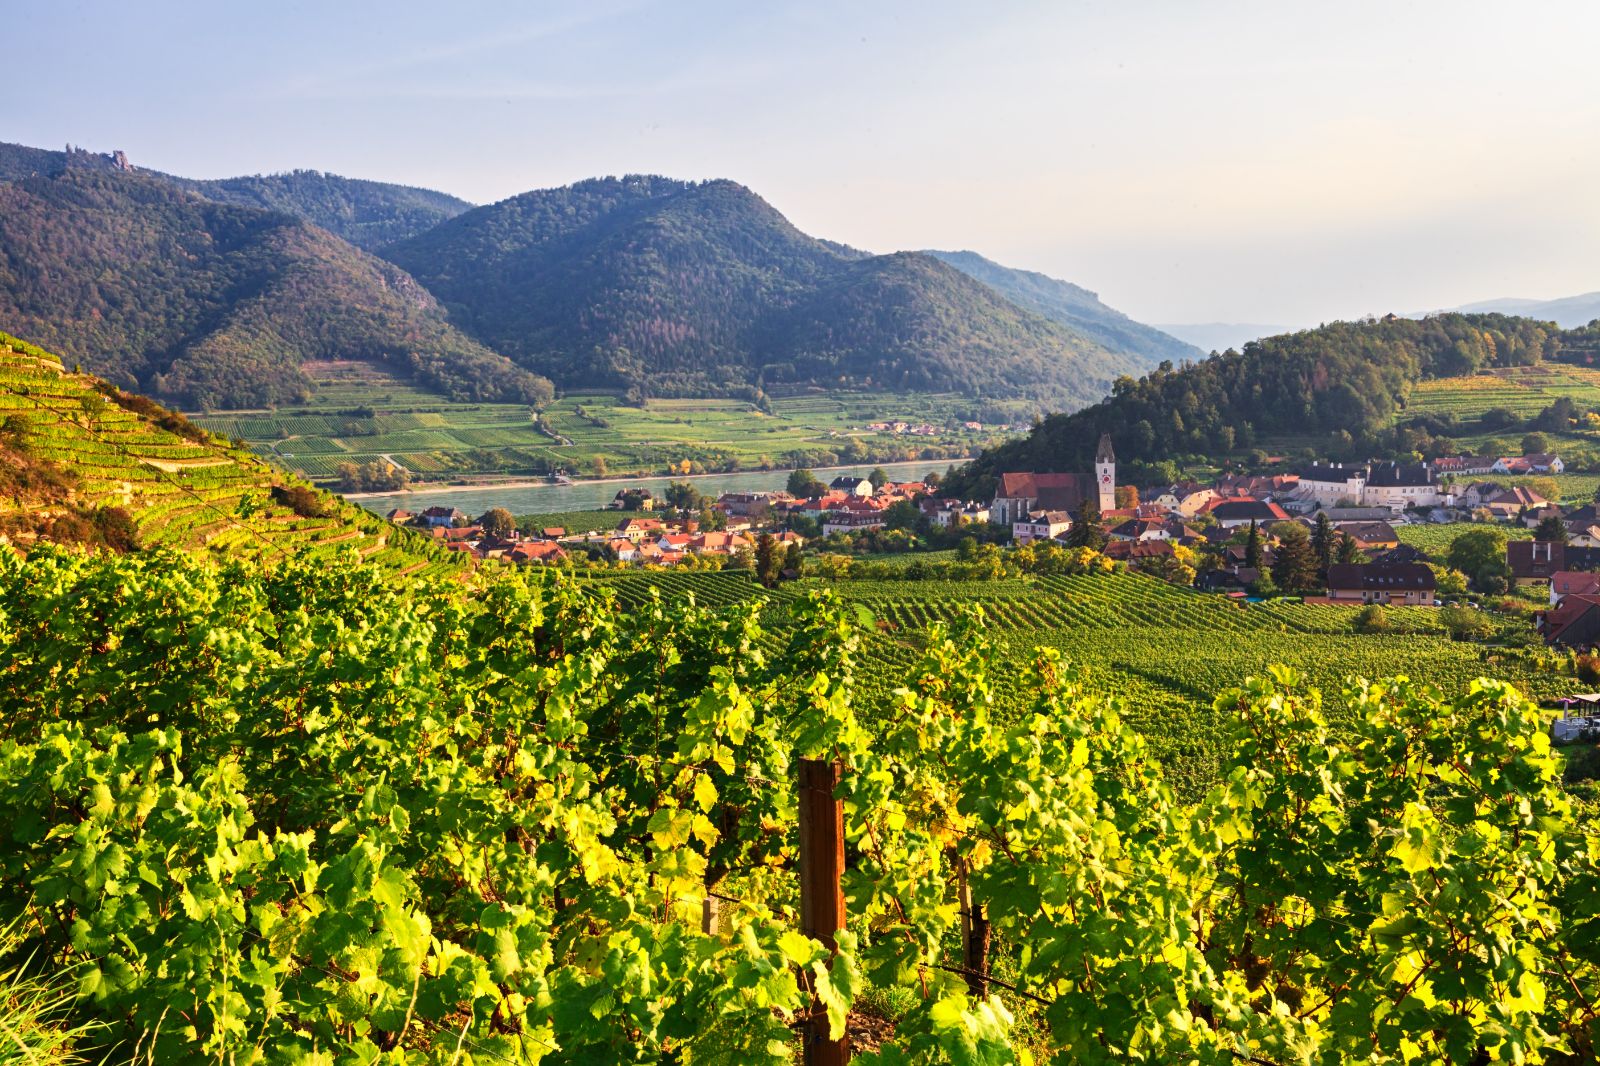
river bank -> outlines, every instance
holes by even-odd
[[[771,470],[675,477],[609,478],[554,484],[541,480],[509,481],[491,485],[466,485],[425,487],[389,493],[350,493],[344,497],[380,514],[395,508],[414,510],[429,506],[453,506],[474,516],[494,507],[503,507],[519,515],[563,512],[603,508],[609,504],[621,486],[646,488],[659,494],[672,482],[685,481],[695,485],[702,493],[713,496],[732,491],[770,491],[785,488],[791,470]],[[907,462],[840,466],[813,469],[824,481],[841,476],[865,477],[880,466],[893,480],[916,480],[930,472],[943,473],[949,466],[962,460],[920,460]]]

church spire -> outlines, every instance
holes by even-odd
[[[1096,463],[1114,463],[1115,459],[1110,433],[1103,433],[1099,441],[1096,459]]]

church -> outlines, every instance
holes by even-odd
[[[1115,510],[1115,458],[1109,434],[1103,434],[1099,442],[1093,473],[1002,473],[990,511],[990,522],[1005,525],[1024,520],[1035,511],[1059,511],[1075,514],[1085,499],[1092,501],[1101,513]]]

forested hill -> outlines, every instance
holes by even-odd
[[[1112,436],[1119,462],[1153,462],[1194,454],[1216,454],[1251,445],[1257,437],[1274,434],[1309,435],[1347,433],[1355,440],[1386,427],[1405,403],[1411,386],[1422,378],[1468,374],[1485,367],[1531,364],[1558,354],[1562,332],[1552,324],[1494,314],[1478,315],[1446,314],[1419,320],[1392,317],[1364,322],[1337,322],[1310,330],[1266,338],[1195,363],[1116,382],[1112,397],[1078,412],[1050,416],[1029,435],[986,453],[960,472],[957,488],[971,489],[1005,470],[1070,470],[1087,468],[1102,432]]]
[[[1098,400],[1116,376],[1145,371],[1155,361],[1137,353],[1118,351],[1015,305],[956,269],[920,253],[868,257],[805,235],[753,192],[728,180],[696,183],[636,176],[582,182],[565,188],[535,191],[467,212],[384,253],[432,289],[464,330],[562,384],[630,387],[660,395],[794,384],[957,390],[976,395],[1033,397],[1064,408]]]
[[[1077,285],[1038,272],[1006,267],[972,251],[928,251],[924,254],[939,258],[993,289],[1017,305],[1081,333],[1111,349],[1143,356],[1153,361],[1203,358],[1206,353],[1196,346],[1133,319],[1103,303],[1096,293]]]
[[[184,191],[169,181],[105,167],[71,165],[56,172],[0,182],[0,321],[123,386],[192,408],[249,407],[302,400],[311,388],[299,365],[306,360],[338,357],[378,361],[450,396],[463,399],[539,402],[551,396],[550,384],[453,329],[430,294],[403,271],[306,222],[280,212],[217,203]]]
[[[309,221],[368,251],[408,238],[469,209],[473,205],[445,193],[403,185],[350,178],[309,170],[211,180],[197,180],[160,173],[140,167],[136,172],[148,178],[169,182],[190,192],[215,201],[278,211]],[[104,171],[121,171],[116,155],[76,149],[59,152],[0,142],[0,182],[57,175],[70,168]]]

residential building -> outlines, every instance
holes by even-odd
[[[1423,563],[1363,564],[1336,564],[1328,567],[1328,595],[1331,600],[1394,605],[1415,605],[1430,606],[1435,602],[1436,580],[1432,570]]]
[[[1513,582],[1518,585],[1552,580],[1554,574],[1567,568],[1566,557],[1567,546],[1559,541],[1513,540],[1506,545],[1507,564],[1513,576]]]
[[[1367,467],[1359,465],[1313,463],[1310,467],[1301,470],[1294,494],[1298,499],[1324,507],[1361,504],[1368,471]]]
[[[1048,540],[1068,531],[1072,525],[1072,517],[1065,511],[1038,511],[1024,519],[1012,522],[1012,531],[1013,541],[1019,545],[1026,544],[1036,540]]]
[[[1600,596],[1600,573],[1562,570],[1552,573],[1550,581],[1550,604],[1555,607],[1568,595],[1583,595]]]
[[[1431,507],[1441,502],[1441,493],[1432,470],[1425,464],[1386,463],[1373,465],[1368,472],[1360,501],[1365,506],[1386,508],[1396,514],[1413,507]]]
[[[875,494],[875,490],[869,479],[865,478],[845,476],[839,476],[829,483],[829,490],[859,497],[870,497]]]
[[[1534,625],[1548,643],[1580,650],[1593,650],[1600,641],[1600,595],[1574,593],[1564,597],[1558,606],[1534,616]]]
[[[1229,530],[1249,525],[1253,521],[1264,527],[1272,523],[1289,520],[1289,515],[1276,503],[1245,497],[1214,500],[1207,504],[1206,510],[1222,528]]]

